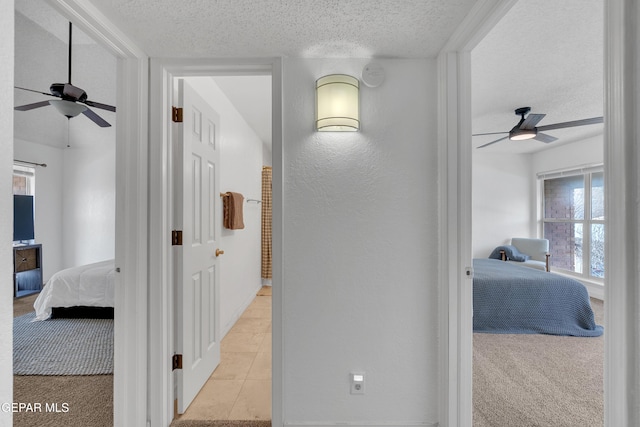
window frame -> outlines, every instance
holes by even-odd
[[[30,166],[23,164],[19,162],[14,162],[13,167],[12,176],[21,176],[26,177],[26,191],[23,195],[30,195],[35,197],[35,180],[36,170],[35,166]],[[12,194],[21,194],[23,193],[16,193],[14,185],[12,183]]]
[[[600,283],[604,283],[606,276],[606,271],[603,272],[603,277],[595,276],[591,274],[592,268],[591,264],[592,244],[592,231],[593,225],[600,225],[605,228],[606,211],[601,219],[592,219],[592,204],[593,198],[592,189],[593,179],[593,175],[599,173],[603,174],[604,180],[604,168],[602,164],[596,165],[588,165],[576,168],[555,171],[542,173],[537,174],[539,189],[540,187],[540,201],[539,206],[541,207],[540,234],[545,239],[545,226],[547,223],[576,224],[582,224],[582,271],[580,272],[558,267],[555,267],[559,272],[577,277],[583,279]],[[554,179],[581,176],[584,184],[583,207],[584,211],[583,218],[546,218],[546,209],[545,181]],[[606,238],[606,228],[605,230],[605,240]],[[553,256],[550,261],[553,262]]]

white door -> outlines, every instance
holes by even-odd
[[[219,115],[183,80],[178,80],[176,104],[183,107],[183,124],[174,123],[174,145],[175,185],[174,189],[175,211],[175,230],[182,230],[182,246],[175,246],[174,258],[176,314],[175,337],[175,352],[182,355],[182,369],[176,370],[177,398],[178,413],[183,413],[220,362],[219,291],[219,271],[217,255],[221,224],[218,175],[219,157]]]

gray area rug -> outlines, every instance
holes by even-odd
[[[35,316],[35,312],[14,318],[13,334],[14,348],[14,375],[97,375],[113,373],[113,319],[52,319],[44,321],[32,322]]]

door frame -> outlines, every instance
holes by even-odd
[[[156,231],[149,236],[149,270],[151,287],[149,294],[149,372],[160,373],[148,376],[149,399],[148,415],[151,426],[168,426],[173,418],[174,404],[174,383],[170,365],[173,352],[174,300],[172,277],[172,251],[170,238],[172,219],[172,201],[171,113],[171,102],[173,91],[173,78],[180,77],[226,75],[272,75],[272,156],[273,178],[273,283],[272,312],[273,335],[272,366],[272,425],[282,425],[282,386],[283,382],[282,355],[282,212],[282,66],[280,58],[188,59],[152,58],[150,65],[150,138],[151,143],[149,184],[151,212],[156,213],[149,223],[149,228]]]
[[[605,125],[604,135],[605,145],[606,224],[608,237],[606,250],[607,276],[605,322],[607,329],[605,336],[604,426],[637,426],[640,420],[636,391],[640,386],[640,377],[636,368],[640,349],[640,328],[635,313],[639,307],[637,265],[640,243],[640,224],[636,190],[638,175],[635,170],[640,158],[634,147],[639,139],[635,115],[640,107],[640,96],[637,92],[637,83],[630,69],[640,59],[637,51],[640,35],[634,20],[640,15],[640,8],[631,0],[604,0],[604,43],[605,85],[604,107]],[[439,54],[439,116],[438,120],[439,159],[440,241],[439,290],[441,344],[440,348],[441,396],[439,404],[441,426],[472,426],[473,405],[472,394],[472,287],[467,285],[465,270],[471,263],[471,95],[471,65],[470,52],[517,0],[480,0],[475,6]]]
[[[47,0],[51,6],[117,58],[116,165],[116,186],[115,263],[116,269],[114,297],[114,384],[113,389],[114,425],[146,425],[147,387],[147,301],[148,279],[147,265],[148,239],[147,219],[150,215],[147,207],[148,193],[148,55],[92,4],[81,0]]]

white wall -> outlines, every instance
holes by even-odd
[[[53,273],[63,268],[62,255],[62,249],[63,233],[62,229],[63,205],[62,191],[63,187],[63,149],[16,139],[14,145],[14,154],[17,159],[39,163],[45,163],[48,167],[35,167],[35,191],[36,195],[35,214],[35,242],[42,244],[43,252],[43,281],[47,281]]]
[[[539,212],[540,200],[538,199],[539,183],[536,177],[537,173],[577,167],[582,165],[603,163],[603,139],[601,135],[588,139],[547,149],[530,154],[503,154],[474,152],[473,167],[473,257],[486,258],[496,246],[509,243],[511,237],[536,237],[539,232]]]
[[[437,182],[436,63],[429,60],[379,60],[387,72],[383,86],[374,89],[361,85],[361,131],[356,133],[323,133],[314,131],[315,79],[330,73],[343,73],[359,76],[368,59],[285,59],[283,64],[284,104],[283,168],[284,180],[283,315],[284,323],[284,421],[291,425],[348,423],[401,424],[437,422],[437,329],[438,316],[437,295]],[[366,371],[366,395],[351,395],[349,391],[349,372]]]
[[[225,95],[210,77],[199,77],[186,79],[211,105],[220,116],[220,138],[221,142],[220,167],[220,192],[232,191],[242,193],[246,199],[261,199],[261,177],[263,154],[262,142],[237,111]],[[245,228],[240,230],[230,230],[222,228],[220,246],[226,253],[219,258],[220,266],[220,275],[221,321],[222,333],[226,334],[255,296],[261,284],[261,205],[253,202],[248,204],[245,199],[243,214]]]
[[[473,258],[486,258],[496,246],[509,244],[511,237],[535,237],[535,217],[531,216],[532,209],[531,205],[532,199],[530,194],[531,184],[531,155],[485,153],[475,150],[473,154],[473,191],[472,196],[473,218]]]
[[[112,128],[106,130],[90,123],[90,128],[85,132],[74,132],[74,126],[78,122],[72,122],[72,140],[71,147],[64,149],[63,191],[63,268],[96,262],[115,258],[115,137]],[[84,119],[84,117],[79,117],[72,120]]]
[[[50,106],[14,114],[16,153],[22,155],[21,159],[47,163],[48,168],[38,168],[36,172],[36,241],[43,244],[44,280],[60,269],[113,258],[115,248],[115,113],[93,108],[96,113],[113,125],[102,129],[83,115],[68,120]],[[28,17],[16,11],[15,85],[46,92],[52,82],[67,82],[68,42],[52,35]],[[114,56],[88,38],[79,28],[74,27],[74,38],[72,83],[86,91],[90,100],[112,105],[116,104],[116,60]],[[36,7],[46,12],[50,20],[47,24],[66,33],[69,22],[43,2]],[[49,99],[43,95],[17,90],[15,103],[22,104]]]
[[[0,349],[0,403],[13,401],[13,345],[12,326],[13,308],[12,249],[10,244],[13,233],[13,209],[11,201],[12,185],[13,145],[13,113],[14,37],[14,0],[0,1],[0,77],[0,94],[0,129],[0,189],[0,242],[4,242],[0,247],[0,340],[3,344]],[[12,427],[12,414],[0,410],[0,427]]]
[[[588,139],[556,147],[551,149],[538,152],[532,155],[532,171],[534,175],[540,172],[547,172],[562,169],[568,169],[589,164],[600,164],[604,163],[603,135],[599,135]]]

